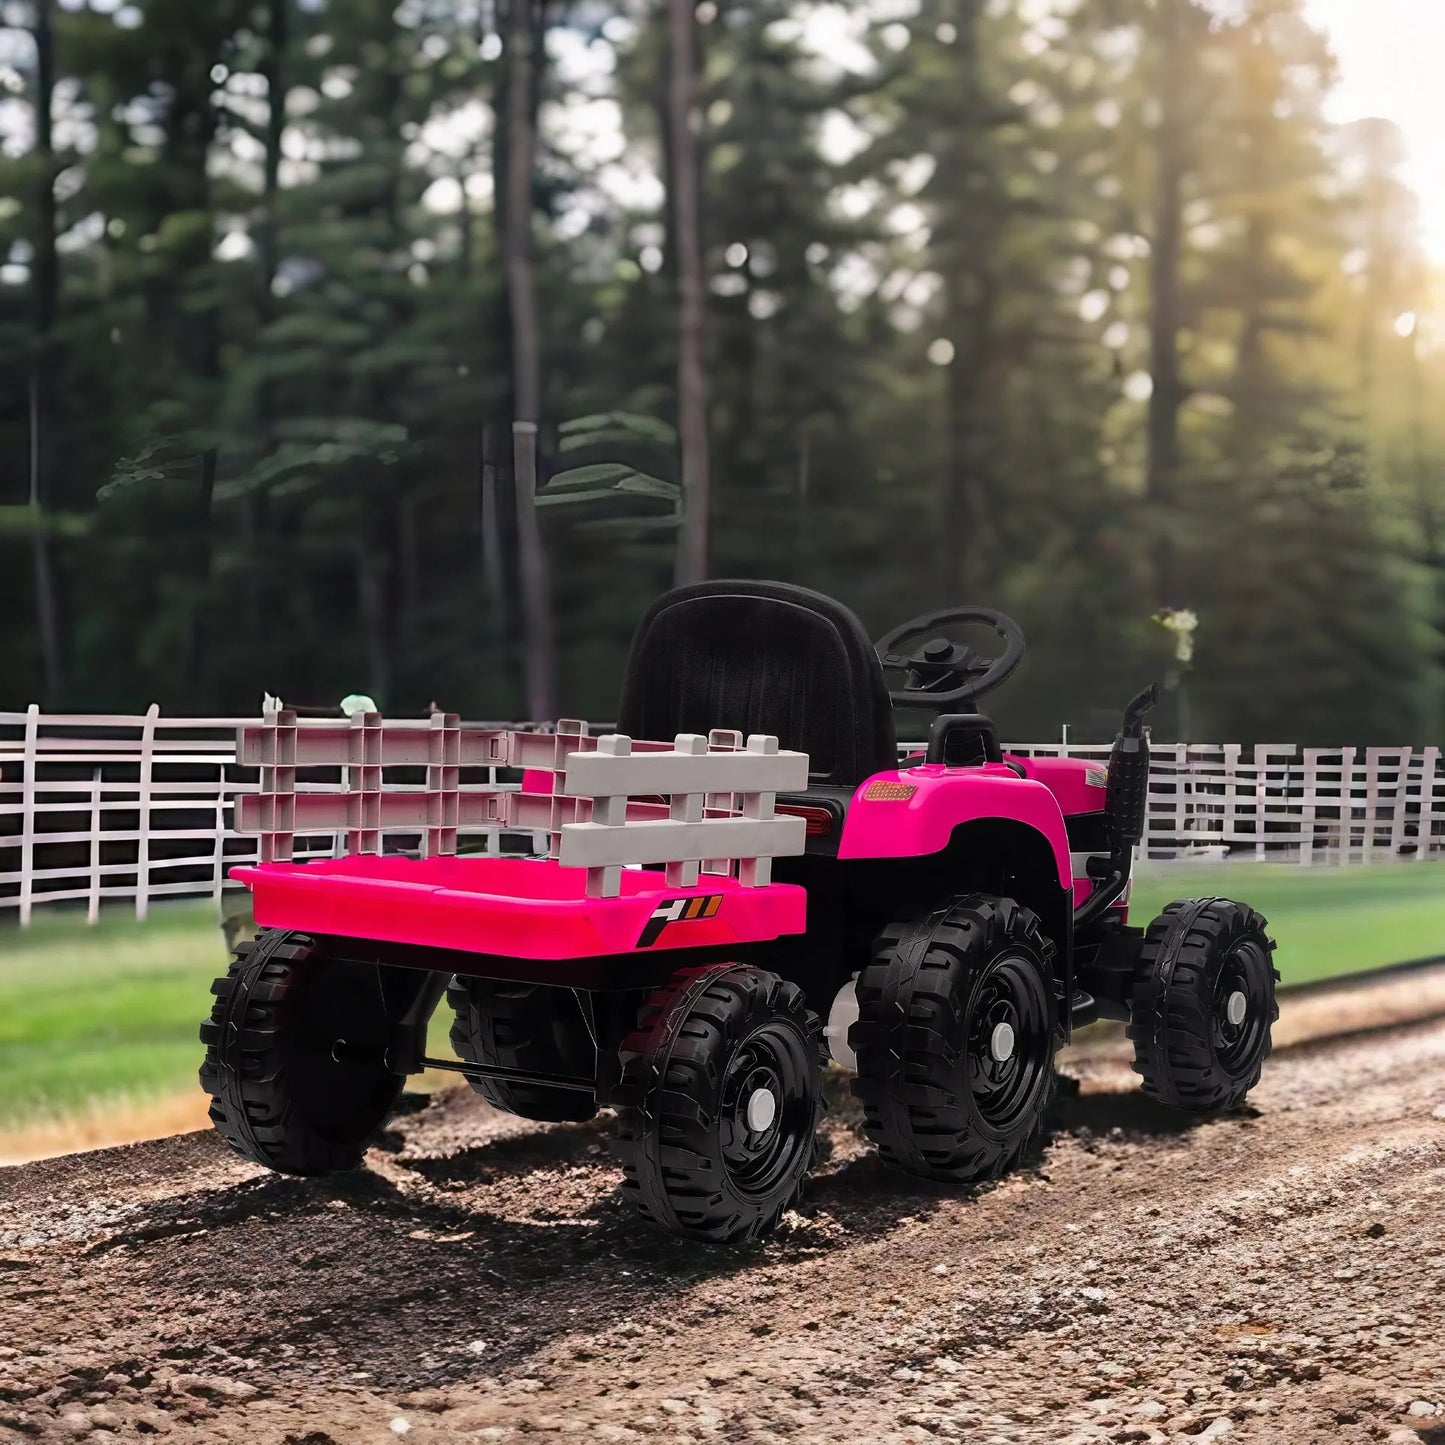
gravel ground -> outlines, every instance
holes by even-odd
[[[1041,1157],[990,1189],[949,1193],[885,1170],[863,1147],[845,1084],[835,1084],[823,1163],[807,1204],[768,1245],[736,1252],[693,1247],[648,1234],[618,1204],[602,1124],[541,1129],[493,1113],[463,1090],[414,1108],[354,1177],[311,1183],[263,1175],[201,1133],[0,1171],[0,1439],[232,1441],[256,1445],[546,1439],[759,1442],[1080,1442],[1445,1442],[1445,970],[1385,986],[1300,1000],[1281,1019],[1279,1048],[1248,1111],[1202,1123],[1155,1108],[1135,1092],[1120,1033],[1097,1029],[1060,1060],[1082,1087],[1057,1105]]]

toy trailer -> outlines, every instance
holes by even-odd
[[[238,799],[236,828],[260,836],[260,863],[232,871],[252,891],[259,933],[216,984],[201,1075],[217,1130],[245,1157],[286,1173],[314,1175],[355,1167],[396,1104],[405,1078],[428,1067],[458,1070],[494,1105],[536,1120],[577,1121],[612,1107],[626,1193],[646,1219],[678,1235],[721,1242],[758,1238],[798,1197],[811,1162],[827,1057],[854,1071],[867,1131],[886,1159],[919,1176],[961,1183],[1009,1168],[1037,1137],[1054,1082],[1053,1056],[1075,1026],[1103,1016],[1127,1019],[1146,1093],[1189,1110],[1233,1108],[1258,1079],[1275,1013],[1271,944],[1258,913],[1220,898],[1175,903],[1145,931],[1128,926],[1124,901],[1148,791],[1147,692],[1129,708],[1107,772],[1078,760],[1005,758],[992,723],[971,705],[1010,674],[1023,654],[1022,633],[1003,615],[970,608],[914,620],[872,647],[850,612],[820,594],[769,582],[705,583],[666,594],[643,619],[629,663],[617,733],[594,738],[572,721],[549,733],[467,727],[451,714],[411,723],[358,715],[348,725],[279,711],[240,731],[238,761],[260,767],[260,790]],[[546,834],[546,858],[458,854],[460,835],[498,827]],[[922,753],[899,761],[892,706],[940,710]],[[451,1060],[426,1056],[427,1023],[444,993],[453,1009]],[[1007,642],[993,659],[935,633],[982,621]],[[296,835],[345,833],[344,857],[293,862]],[[344,791],[308,789],[297,770],[343,768]],[[520,769],[521,786],[470,783],[467,770]],[[421,839],[411,853],[383,852],[389,833]]]

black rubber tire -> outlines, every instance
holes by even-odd
[[[329,958],[309,937],[274,929],[237,945],[228,973],[213,983],[214,1006],[199,1035],[207,1050],[199,1074],[201,1086],[211,1095],[210,1119],[238,1155],[285,1174],[316,1176],[354,1169],[396,1105],[405,1078],[387,1070],[379,1060],[388,1038],[386,1012],[375,970]],[[376,1060],[332,1057],[332,1045],[339,1038],[376,1054]]]
[[[589,1078],[595,1076],[596,1052],[578,1001],[569,989],[457,976],[448,984],[447,999],[455,1013],[449,1037],[457,1057],[467,1062],[560,1076]],[[540,1122],[586,1121],[595,1115],[597,1108],[593,1091],[505,1082],[469,1077],[472,1089],[497,1108]]]
[[[858,1064],[851,1091],[863,1103],[865,1131],[885,1161],[919,1177],[952,1184],[993,1178],[1016,1164],[1038,1134],[1054,1088],[1053,1058],[1058,1046],[1058,1007],[1052,963],[1055,951],[1034,914],[1010,899],[968,894],[925,917],[896,923],[878,939],[872,963],[861,972],[857,985],[859,1015],[848,1036]],[[1017,1021],[1014,1054],[1002,1065],[982,1046],[979,1037],[1001,1003]]]
[[[1279,976],[1271,957],[1275,947],[1262,916],[1244,904],[1225,899],[1209,898],[1171,902],[1147,929],[1136,974],[1128,1029],[1144,1093],[1162,1103],[1192,1112],[1211,1113],[1236,1108],[1257,1083],[1272,1046],[1271,1027],[1278,1017],[1275,989]],[[1248,996],[1245,1024],[1232,1027],[1223,1013],[1223,1000],[1237,987]]]
[[[727,964],[681,970],[641,1008],[638,1026],[622,1044],[614,1146],[624,1168],[623,1191],[644,1219],[674,1235],[715,1244],[753,1241],[774,1230],[783,1212],[798,1200],[814,1156],[816,1128],[821,1111],[822,1034],[819,1019],[808,1009],[801,989],[773,974],[747,965]],[[782,1101],[771,1124],[754,1133],[745,1118],[746,1097],[761,1079]]]

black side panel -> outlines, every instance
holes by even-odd
[[[330,935],[323,938],[328,956],[363,963],[376,963],[407,969],[592,991],[660,988],[678,968],[751,957],[758,944],[722,948],[652,949],[617,955],[557,960],[537,960]]]
[[[1106,814],[1101,810],[1094,812],[1068,815],[1064,818],[1070,852],[1085,852],[1108,853],[1112,847]]]

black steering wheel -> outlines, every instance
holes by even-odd
[[[1006,681],[1021,663],[1025,649],[1025,636],[1016,622],[999,611],[975,606],[945,610],[915,618],[888,632],[875,646],[885,672],[906,673],[904,687],[889,691],[890,700],[899,707],[942,708],[979,699]],[[992,629],[1005,643],[1003,652],[995,657],[987,657],[966,644],[953,642],[938,633],[941,628],[971,623],[982,624]]]

